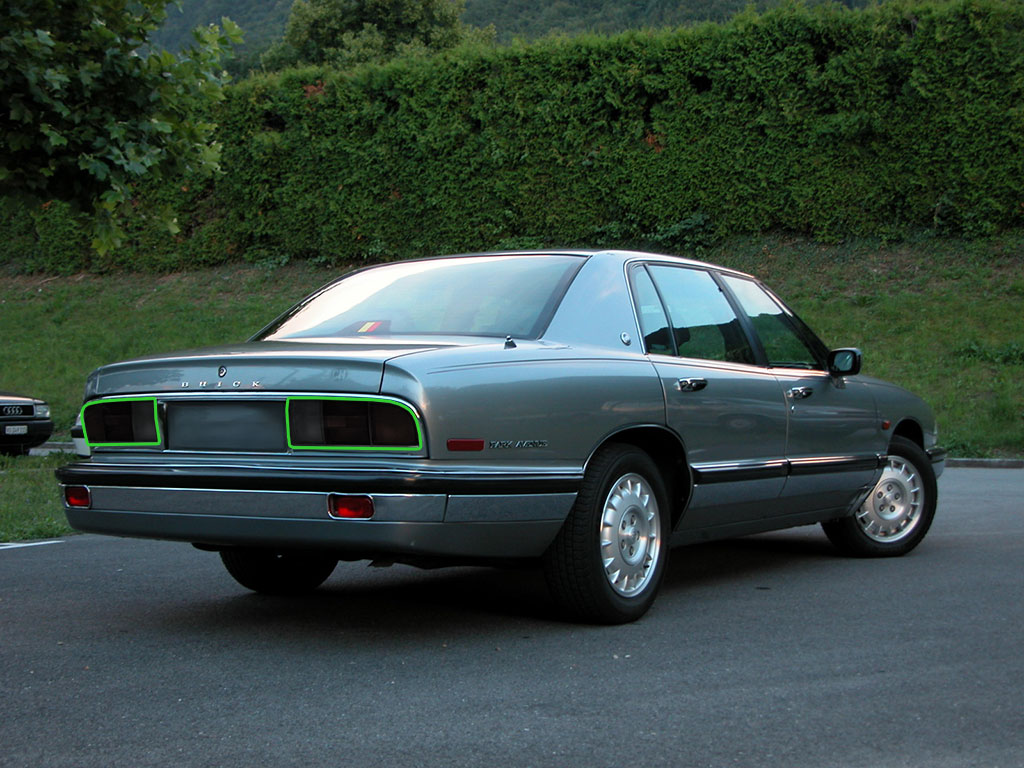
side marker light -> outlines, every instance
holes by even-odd
[[[484,439],[447,439],[447,450],[454,452],[484,451]]]

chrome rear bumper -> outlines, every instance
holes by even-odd
[[[515,493],[505,482],[501,493],[389,492],[395,487],[378,477],[361,488],[352,481],[316,479],[304,491],[294,475],[275,483],[273,473],[263,473],[259,483],[251,476],[161,477],[137,468],[112,474],[108,468],[79,464],[57,470],[62,486],[88,487],[89,507],[64,506],[71,527],[81,531],[121,536],[178,540],[210,547],[257,546],[330,550],[356,559],[403,556],[470,558],[529,558],[541,555],[556,535],[575,501],[575,492],[559,488],[553,492]],[[373,500],[374,513],[371,519],[336,519],[329,514],[328,500],[333,493],[366,495]],[[455,484],[463,490],[479,491],[481,480]],[[520,492],[535,486],[522,477],[515,485]],[[445,490],[435,477],[428,485],[430,491]],[[143,480],[141,484],[106,484],[113,480]]]

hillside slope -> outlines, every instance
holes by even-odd
[[[184,0],[181,11],[172,5],[168,9],[168,19],[152,41],[159,46],[175,52],[191,43],[191,29],[213,23],[219,23],[226,15],[242,27],[246,43],[240,50],[262,49],[282,36],[293,0]]]
[[[572,34],[590,31],[612,33],[633,29],[669,27],[704,21],[724,21],[751,4],[760,10],[778,5],[778,0],[652,0],[625,2],[618,0],[563,0],[553,3],[548,0],[467,0],[463,22],[476,27],[495,26],[500,42],[516,38],[532,39],[549,34]],[[154,42],[170,50],[178,50],[190,42],[190,30],[196,26],[219,22],[223,16],[228,16],[242,27],[246,41],[243,52],[261,49],[282,36],[293,0],[184,0],[182,11],[171,6],[167,21]],[[844,0],[843,5],[862,8],[868,0]],[[810,0],[809,5],[824,0]]]

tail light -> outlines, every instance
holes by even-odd
[[[158,446],[162,443],[157,412],[157,402],[155,398],[117,398],[87,403],[82,409],[81,418],[84,435],[89,447],[139,446]]]
[[[291,397],[287,403],[287,427],[289,447],[295,450],[354,450],[419,451],[423,446],[422,432],[416,414],[409,406],[395,401],[373,398],[347,397],[326,398],[318,397]]]

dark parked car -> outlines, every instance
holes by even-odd
[[[50,416],[50,406],[45,402],[36,398],[0,391],[0,453],[8,455],[20,455],[28,452],[30,448],[40,445],[52,434],[53,426]]]
[[[860,556],[902,555],[922,541],[936,511],[936,477],[944,467],[932,412],[919,398],[896,386],[861,375],[860,351],[828,348],[769,289],[748,275],[699,262],[641,252],[579,252],[468,255],[389,264],[356,271],[315,292],[243,344],[143,358],[106,366],[89,375],[81,421],[92,458],[59,470],[69,522],[80,531],[181,540],[219,553],[232,577],[254,591],[284,593],[316,588],[342,558],[420,564],[542,562],[553,597],[570,615],[590,621],[619,622],[641,617],[655,598],[671,546],[816,523],[844,553]]]

